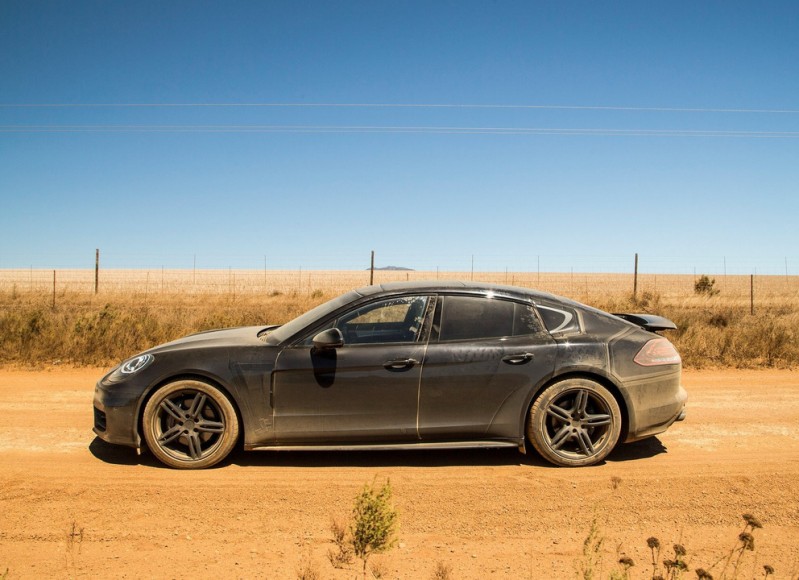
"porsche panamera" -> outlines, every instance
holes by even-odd
[[[209,467],[223,460],[238,443],[246,450],[309,450],[514,447],[525,453],[532,450],[559,467],[600,464],[618,444],[657,435],[685,417],[686,392],[681,385],[681,359],[674,346],[660,332],[676,328],[670,320],[649,314],[611,314],[557,296],[525,288],[475,283],[437,281],[375,285],[352,291],[323,304],[281,326],[255,326],[202,332],[147,350],[121,363],[97,382],[94,400],[94,433],[108,443],[146,449],[169,467],[188,469]]]

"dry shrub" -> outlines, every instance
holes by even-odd
[[[236,293],[202,292],[151,293],[139,290],[100,293],[61,291],[55,297],[46,290],[22,291],[16,283],[0,291],[0,363],[39,365],[57,361],[79,365],[110,365],[150,347],[199,331],[217,328],[283,323],[347,289],[338,288],[332,279],[327,285],[305,291],[280,291],[265,286],[262,293],[253,288]],[[775,289],[758,297],[755,314],[751,316],[748,295],[732,294],[729,281],[723,282],[720,295],[695,295],[687,278],[685,295],[663,294],[653,289],[643,289],[635,299],[623,289],[574,296],[580,301],[609,312],[647,312],[665,316],[677,323],[678,331],[664,333],[677,347],[687,368],[729,367],[738,368],[791,368],[799,365],[799,293]],[[603,279],[591,278],[589,289]],[[314,281],[322,276],[314,273]]]
[[[57,361],[79,365],[108,365],[148,348],[196,332],[218,328],[283,323],[329,298],[326,294],[315,298],[293,295],[231,297],[214,295],[165,295],[144,302],[138,297],[127,295],[102,295],[100,299],[78,295],[61,296],[54,309],[47,301],[47,297],[34,295],[14,298],[0,294],[0,363],[45,364]]]
[[[799,319],[797,312],[774,307],[763,307],[753,317],[747,310],[721,307],[713,310],[699,310],[685,309],[675,312],[672,318],[678,326],[678,332],[667,335],[679,350],[687,367],[692,368],[715,367],[751,368],[791,368],[799,364],[799,345],[795,329]]]

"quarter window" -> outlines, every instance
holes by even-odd
[[[571,310],[552,307],[550,306],[538,305],[538,310],[542,318],[547,329],[551,333],[579,332],[580,328],[579,323],[575,312]]]

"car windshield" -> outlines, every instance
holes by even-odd
[[[268,334],[267,338],[268,344],[279,344],[291,337],[313,323],[315,321],[322,318],[328,314],[362,296],[354,290],[341,296],[335,298],[318,306],[281,326]]]

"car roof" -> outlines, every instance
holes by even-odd
[[[529,288],[507,285],[476,282],[468,282],[453,280],[429,280],[431,281],[392,282],[363,287],[356,290],[360,295],[367,296],[384,293],[423,292],[454,292],[468,294],[477,294],[492,293],[512,297],[553,300],[561,302],[567,300],[562,297]]]

